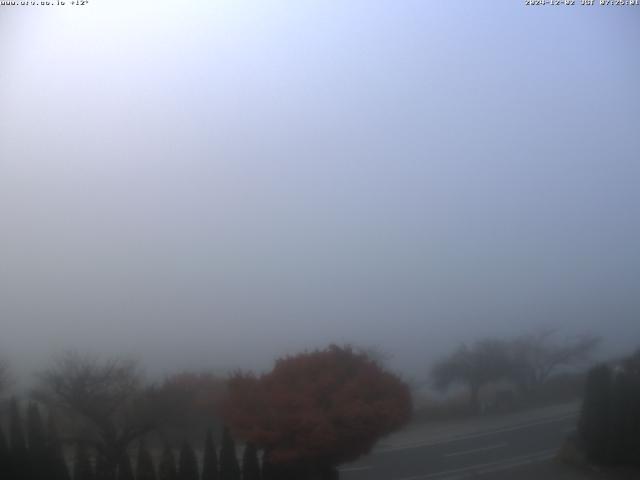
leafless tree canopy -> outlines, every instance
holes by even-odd
[[[56,358],[51,368],[41,374],[41,384],[35,395],[41,400],[64,410],[85,420],[86,428],[78,430],[76,440],[93,446],[104,456],[108,471],[104,474],[110,479],[121,456],[132,441],[157,427],[167,413],[168,404],[153,386],[144,386],[136,361],[116,358],[100,360],[92,356],[72,352],[68,352]]]
[[[113,416],[139,392],[141,385],[141,378],[135,362],[130,360],[116,359],[110,359],[102,362],[94,357],[73,352],[66,352],[55,359],[53,366],[41,375],[41,387],[39,392],[44,399],[66,409],[82,415],[93,421],[99,421]]]
[[[510,372],[506,344],[502,340],[486,339],[476,342],[470,346],[462,345],[450,355],[436,364],[431,371],[431,377],[436,388],[444,389],[455,383],[459,383],[469,387],[473,407],[477,408],[479,389],[488,382],[495,381],[508,376]]]
[[[580,364],[589,358],[600,341],[599,337],[588,335],[577,336],[560,341],[556,340],[557,332],[552,329],[544,329],[509,340],[487,339],[479,341],[469,346],[463,345],[447,357],[438,362],[431,371],[431,378],[435,388],[444,389],[455,383],[463,384],[469,388],[472,403],[477,404],[478,392],[484,384],[502,379],[509,380],[523,392],[530,392],[545,383],[552,374],[561,368]]]
[[[522,388],[529,389],[542,384],[559,368],[576,365],[589,359],[595,349],[600,342],[600,337],[587,334],[561,340],[557,340],[558,333],[556,329],[542,329],[517,338],[511,342],[511,352],[514,371],[514,379]]]

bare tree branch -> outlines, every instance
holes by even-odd
[[[67,352],[55,358],[53,366],[40,375],[40,386],[34,394],[40,400],[67,411],[84,419],[87,427],[80,435],[84,443],[94,446],[105,458],[110,469],[114,469],[127,447],[132,441],[157,427],[165,413],[165,405],[161,403],[152,403],[157,399],[152,388],[143,385],[141,374],[135,361],[117,358],[101,360],[93,356],[74,352]]]
[[[511,351],[514,381],[522,388],[526,390],[543,384],[558,368],[578,365],[588,359],[601,341],[600,337],[592,335],[581,335],[559,341],[554,340],[557,335],[557,330],[546,328],[518,337],[511,342]]]
[[[462,345],[454,352],[436,364],[431,371],[431,377],[434,387],[443,390],[456,382],[468,386],[470,393],[470,400],[473,408],[478,408],[478,394],[481,387],[487,383],[507,377],[510,373],[509,366],[507,344],[501,340],[485,339],[476,342],[470,346]]]

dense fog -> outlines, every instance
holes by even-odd
[[[348,2],[214,1],[171,2],[92,0],[84,7],[0,7],[0,355],[9,360],[14,375],[25,381],[56,352],[69,349],[137,357],[152,376],[193,368],[223,373],[236,368],[266,369],[277,356],[335,343],[374,346],[389,354],[389,366],[411,379],[424,379],[433,361],[461,343],[485,337],[507,338],[542,327],[559,328],[562,336],[590,333],[604,337],[597,354],[602,358],[626,353],[640,344],[640,233],[639,90],[638,15],[623,8],[526,8],[519,2],[352,1]]]

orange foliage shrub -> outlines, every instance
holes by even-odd
[[[264,449],[266,457],[272,463],[285,465],[300,464],[335,465],[352,460],[369,452],[379,438],[400,427],[410,419],[412,408],[410,391],[407,385],[395,375],[384,370],[364,354],[354,352],[351,348],[332,345],[326,349],[279,359],[270,373],[257,377],[251,374],[238,373],[229,380],[229,393],[223,408],[223,417],[239,437]]]

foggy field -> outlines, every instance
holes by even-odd
[[[640,105],[640,2],[531,1],[251,0],[95,0],[0,3],[0,480],[418,480],[475,475],[485,463],[492,472],[531,461],[531,474],[561,480],[563,473],[547,460],[561,450],[567,478],[600,468],[640,469]],[[495,440],[426,445],[436,432],[479,428]],[[548,418],[523,430],[520,419],[575,404],[572,418]],[[409,431],[417,448],[378,458],[381,447]]]

